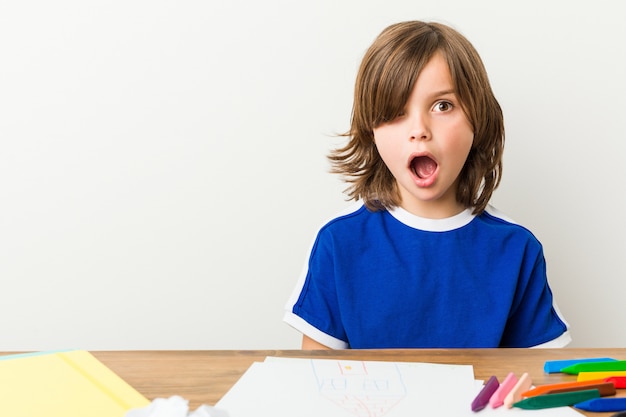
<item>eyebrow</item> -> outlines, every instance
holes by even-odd
[[[458,98],[456,91],[456,90],[451,88],[452,89],[447,89],[433,92],[433,93],[428,95],[428,99],[431,100],[435,100],[441,98],[442,96],[453,95],[457,100]]]
[[[454,89],[447,89],[449,90],[444,90],[433,93],[433,94],[430,95],[434,97],[452,94],[456,95],[456,90]]]

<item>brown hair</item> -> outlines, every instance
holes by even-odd
[[[447,61],[456,92],[474,132],[473,145],[460,175],[456,199],[466,207],[472,207],[476,215],[484,210],[501,179],[504,142],[504,123],[501,108],[493,94],[483,63],[474,47],[462,34],[443,24],[411,21],[395,24],[388,27],[379,35],[367,51],[361,63],[355,85],[354,100],[350,130],[343,135],[350,139],[345,146],[332,150],[328,156],[332,166],[331,172],[341,174],[349,185],[345,193],[353,200],[361,198],[370,210],[390,209],[399,205],[400,196],[395,179],[381,158],[374,143],[373,130],[385,121],[394,119],[403,109],[413,88],[417,75],[435,53],[440,51]]]

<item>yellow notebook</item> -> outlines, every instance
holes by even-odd
[[[123,417],[130,408],[146,406],[151,402],[133,388],[87,351],[81,350],[0,356],[0,416],[21,417]]]

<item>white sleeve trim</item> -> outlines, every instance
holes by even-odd
[[[565,331],[565,332],[555,339],[532,347],[530,348],[562,348],[568,345],[572,340],[571,335],[569,331]]]
[[[566,346],[571,343],[572,339],[569,329],[570,328],[569,323],[565,320],[558,307],[555,300],[553,298],[553,307],[557,315],[561,321],[565,324],[566,328],[565,332],[558,337],[552,340],[532,347],[533,348],[561,348]]]
[[[318,231],[314,237],[310,242],[305,260],[295,286],[287,301],[285,309],[289,311],[291,310],[299,298],[305,283],[308,272],[308,268],[311,255],[314,246],[319,232],[319,228]],[[334,218],[350,214],[359,210],[363,206],[363,202],[359,201],[350,205],[343,210],[336,216]],[[324,224],[327,223],[333,219],[328,219]]]
[[[345,342],[339,339],[333,337],[321,331],[290,311],[286,311],[283,320],[292,327],[315,341],[332,349],[348,349],[349,345]]]

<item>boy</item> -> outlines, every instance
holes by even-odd
[[[530,231],[514,223],[487,204],[500,181],[504,138],[502,110],[494,97],[482,61],[471,44],[461,34],[446,25],[414,21],[395,24],[384,30],[366,52],[357,75],[353,113],[347,145],[329,154],[334,173],[342,174],[350,185],[346,194],[359,202],[320,229],[304,271],[287,306],[285,321],[303,333],[303,348],[399,348],[562,347],[571,341],[567,326],[556,310],[547,281],[542,247]]]

